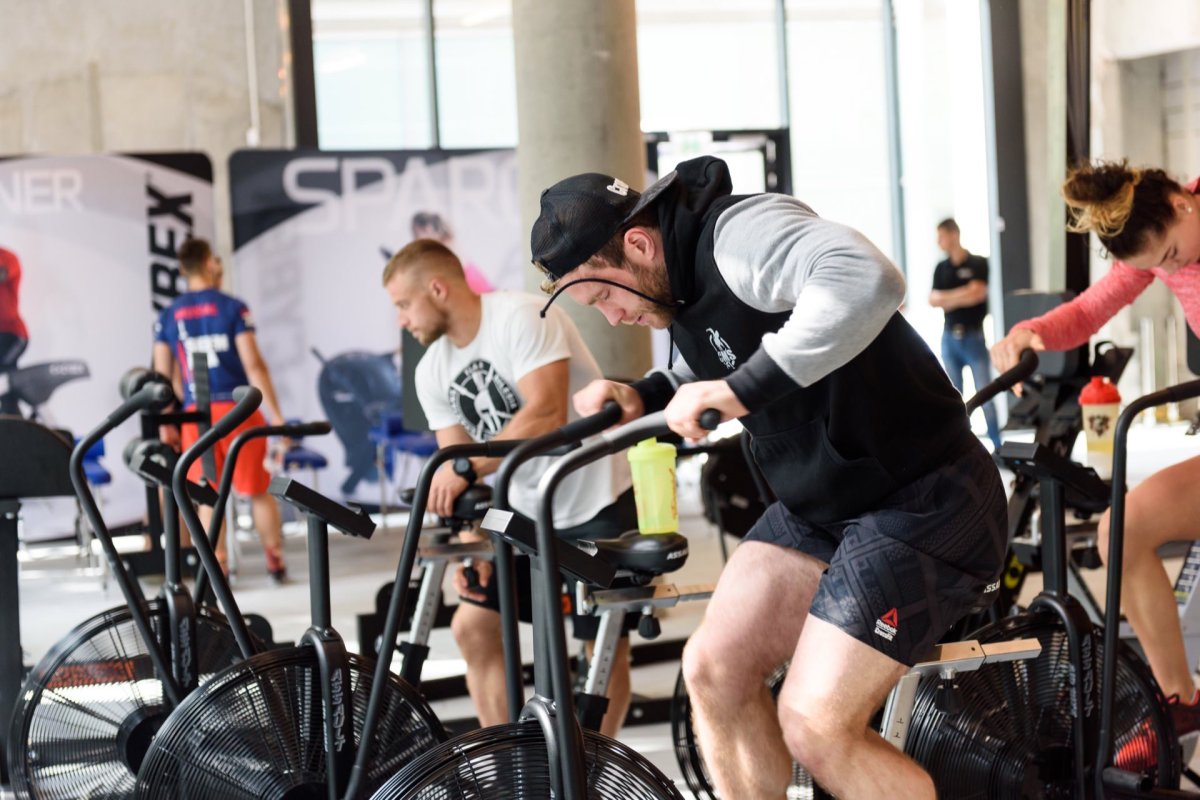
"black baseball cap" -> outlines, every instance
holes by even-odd
[[[541,212],[531,231],[532,262],[555,279],[559,279],[594,255],[627,223],[652,203],[676,181],[677,173],[673,170],[640,194],[622,181],[611,176],[597,173],[584,173],[564,179],[544,191],[540,198]]]

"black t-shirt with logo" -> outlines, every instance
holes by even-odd
[[[937,290],[951,290],[961,288],[973,280],[988,281],[988,264],[985,258],[969,253],[967,259],[957,267],[948,259],[941,261],[935,269],[932,289]],[[970,328],[981,328],[988,309],[986,300],[978,305],[945,311],[945,323],[947,327],[961,325]]]

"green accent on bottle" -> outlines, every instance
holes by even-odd
[[[665,534],[677,532],[679,527],[676,494],[676,480],[675,473],[676,449],[674,445],[658,442],[653,437],[640,442],[627,452],[636,500],[639,531],[643,534]]]

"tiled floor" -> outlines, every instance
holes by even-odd
[[[22,643],[29,659],[38,659],[73,626],[90,615],[122,602],[114,586],[102,591],[97,577],[85,573],[72,556],[51,557],[45,550],[22,563],[21,592]],[[331,538],[334,623],[355,649],[355,615],[372,611],[377,588],[393,576],[402,536],[399,529],[379,532],[372,541],[352,540],[337,535]],[[272,621],[278,639],[294,639],[308,626],[308,603],[304,538],[288,537],[286,549],[293,581],[285,587],[271,587],[266,577],[261,553],[252,541],[242,542],[242,573],[236,588],[243,609],[262,614]],[[685,530],[692,538],[692,553],[686,566],[674,578],[685,585],[715,580],[722,563],[714,529],[698,516],[694,492],[685,490],[681,497]],[[1131,480],[1135,481],[1160,465],[1176,461],[1200,450],[1200,441],[1183,437],[1180,426],[1135,430],[1135,451],[1132,455]],[[627,727],[620,738],[651,758],[667,775],[679,779],[667,724]],[[461,674],[462,665],[448,630],[438,629],[433,636],[426,677]],[[677,665],[661,665],[634,670],[635,691],[652,697],[672,692]],[[697,624],[703,611],[701,602],[671,609],[663,618],[663,638],[685,637]],[[437,713],[449,718],[471,715],[468,701],[461,699],[436,704]],[[1095,573],[1088,577],[1094,591],[1103,587],[1103,574]],[[529,630],[523,625],[523,647],[526,654],[532,649]],[[1029,582],[1028,592],[1036,591],[1037,580]]]

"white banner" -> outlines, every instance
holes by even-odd
[[[527,236],[519,228],[515,152],[383,152],[307,153],[247,150],[233,154],[230,164],[235,243],[234,292],[248,304],[256,321],[259,343],[272,375],[286,417],[331,420],[335,434],[305,442],[326,455],[331,466],[322,479],[322,490],[344,498],[377,503],[380,492],[367,430],[383,412],[400,412],[399,330],[380,281],[388,256],[415,238],[439,238],[459,255],[476,290],[520,288],[528,262]],[[416,472],[412,470],[400,481],[412,483]]]
[[[133,365],[149,366],[155,312],[169,303],[180,290],[175,252],[188,234],[210,239],[214,236],[211,164],[204,155],[183,153],[155,155],[30,156],[0,159],[0,247],[14,255],[20,264],[19,311],[29,332],[28,347],[17,363],[17,371],[52,362],[65,362],[49,372],[75,375],[85,366],[87,375],[56,387],[46,401],[35,408],[22,401],[21,412],[81,437],[119,404],[118,380]],[[112,483],[102,489],[103,510],[110,525],[139,520],[145,514],[143,484],[124,467],[120,455],[126,443],[140,433],[132,420],[105,439],[107,455],[102,461],[112,476]],[[26,502],[24,537],[30,541],[72,533],[76,508],[71,500]],[[5,390],[5,377],[0,374],[0,394]]]

